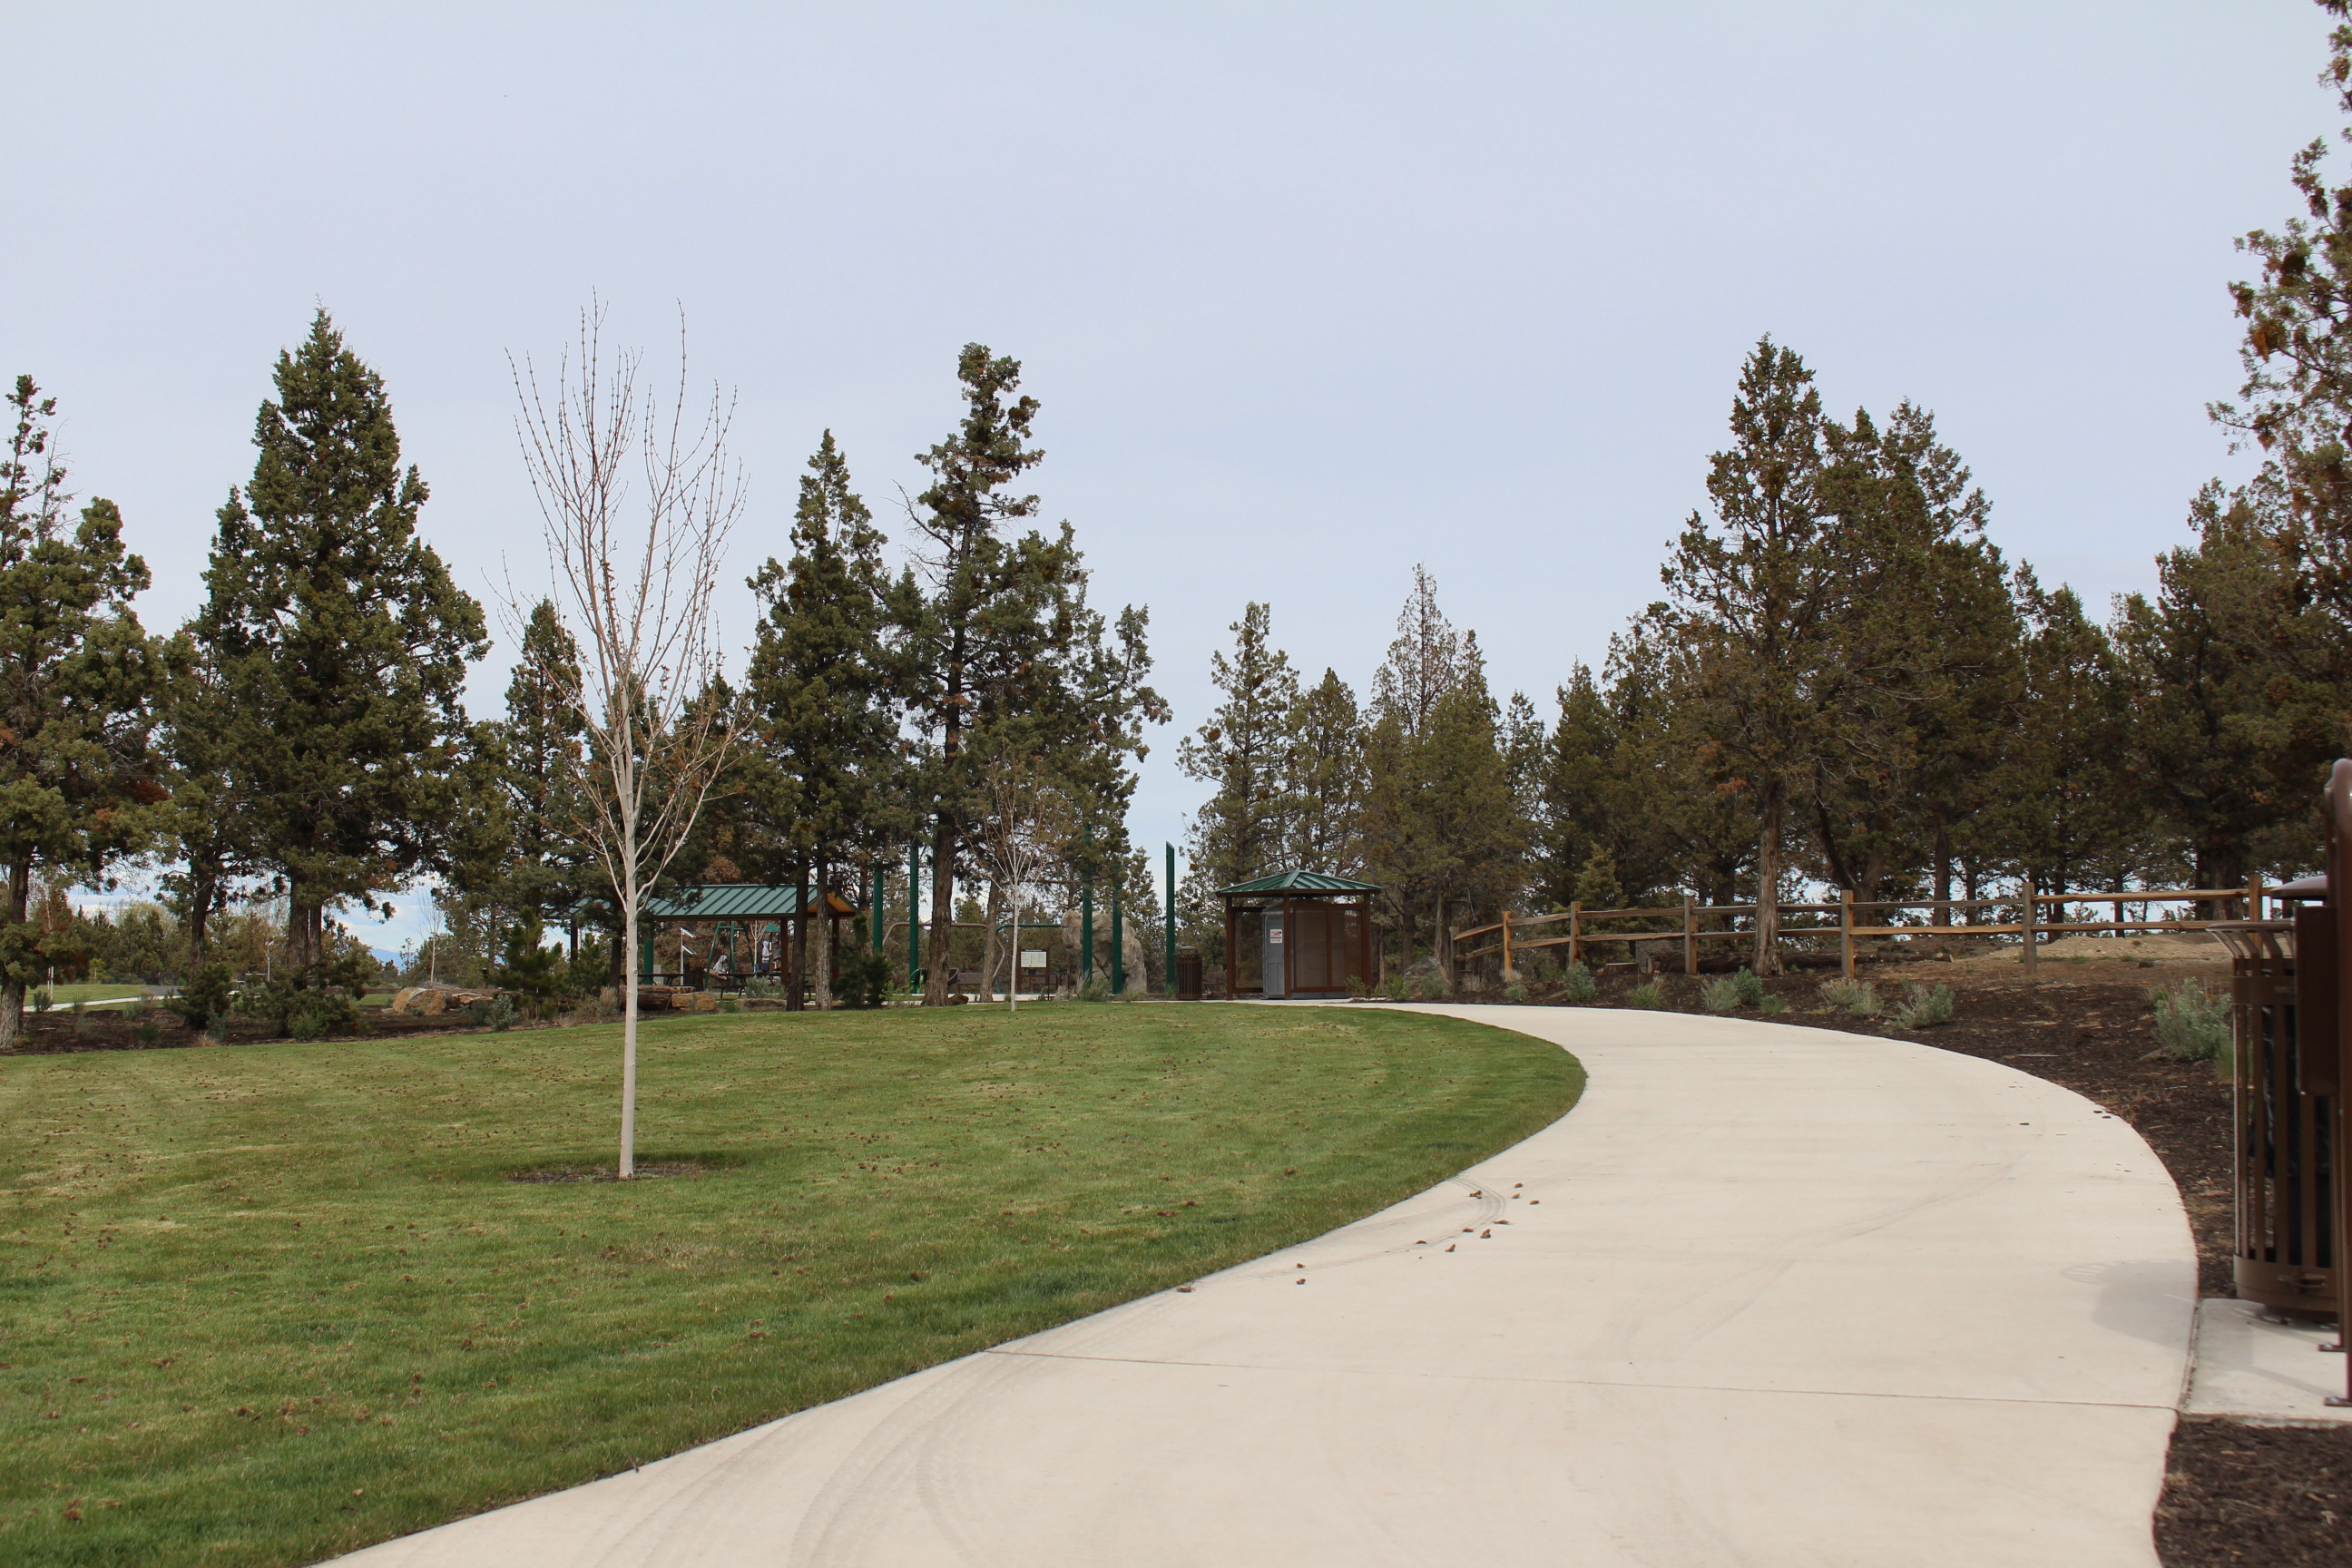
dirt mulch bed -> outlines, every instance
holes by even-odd
[[[2266,1568],[2341,1568],[2352,1560],[2352,1429],[2267,1428],[2224,1422],[2182,1422],[2173,1439],[2165,1489],[2154,1521],[2158,1554],[2166,1568],[2218,1568],[2231,1564],[2260,1564]]]
[[[1827,976],[1801,973],[1773,982],[1769,988],[1791,1005],[1769,1021],[1911,1040],[2003,1063],[2073,1089],[2131,1123],[2164,1163],[2181,1191],[2196,1241],[2203,1296],[2231,1295],[2231,1088],[2210,1063],[2181,1063],[2164,1055],[2154,1036],[2148,992],[2189,974],[2213,990],[2227,985],[2227,964],[2167,963],[2151,969],[2126,963],[2046,963],[2033,981],[2005,968],[1970,963],[1916,963],[1865,969],[1885,1000],[1899,999],[1906,983],[1949,983],[1958,1002],[1952,1023],[1916,1033],[1827,1007],[1818,994]],[[2176,1429],[2154,1531],[2164,1568],[2217,1568],[2254,1563],[2273,1568],[2342,1568],[2352,1563],[2352,1428],[2280,1428],[2212,1421],[2184,1422]],[[1661,980],[1672,1011],[1702,1012],[1694,980],[1664,975]],[[1631,975],[1610,975],[1592,1005],[1617,1005],[1638,982]]]

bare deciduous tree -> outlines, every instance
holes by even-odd
[[[982,776],[982,795],[987,814],[972,847],[1009,911],[1010,970],[1007,984],[1008,1011],[1016,1011],[1021,954],[1020,916],[1026,893],[1065,856],[1076,816],[1066,797],[1032,765],[1017,758],[997,758],[986,764]]]
[[[633,1177],[638,1016],[640,900],[688,837],[734,741],[729,717],[710,697],[721,658],[710,605],[728,537],[744,502],[743,473],[727,450],[733,405],[715,386],[696,426],[685,423],[693,400],[681,320],[677,392],[667,402],[640,387],[641,352],[603,350],[604,306],[594,301],[582,314],[578,344],[562,354],[551,393],[543,395],[529,356],[510,366],[518,396],[518,434],[543,523],[559,612],[582,650],[571,694],[588,738],[587,787],[580,791],[583,834],[594,847],[619,903],[624,959],[624,1073],[618,1175]]]

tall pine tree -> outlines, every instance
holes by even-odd
[[[880,557],[883,537],[854,487],[845,459],[828,430],[801,480],[788,564],[770,559],[749,582],[762,607],[743,696],[755,745],[747,755],[748,787],[739,808],[763,829],[762,838],[796,884],[813,888],[818,905],[855,877],[853,867],[883,861],[906,826],[899,721],[904,679],[893,636],[891,584]],[[800,973],[811,976],[820,1005],[828,1005],[835,963],[830,920],[820,923],[814,963],[806,949],[810,922],[800,923]]]
[[[55,924],[31,919],[30,900],[37,874],[53,887],[101,876],[113,860],[142,844],[155,825],[152,808],[164,797],[148,744],[164,671],[163,650],[141,629],[131,601],[150,581],[144,563],[121,547],[121,517],[112,502],[96,498],[73,520],[63,466],[52,444],[55,404],[21,374],[6,398],[14,426],[0,470],[0,1051],[16,1048],[26,989],[54,961]]]
[[[967,344],[957,364],[966,411],[953,435],[918,457],[933,477],[911,509],[923,581],[905,584],[897,596],[908,663],[910,707],[926,740],[918,792],[930,824],[931,921],[926,1005],[946,1005],[952,992],[955,889],[973,822],[986,807],[979,783],[992,756],[1045,760],[1087,824],[1096,858],[1124,856],[1123,805],[1135,783],[1124,759],[1145,754],[1140,723],[1166,721],[1166,706],[1143,680],[1150,668],[1144,612],[1129,606],[1110,625],[1086,605],[1087,573],[1066,521],[1052,539],[1034,530],[1013,537],[1010,527],[1037,514],[1037,497],[1010,494],[1008,488],[1044,458],[1029,442],[1038,403],[1019,392],[1019,363]]]
[[[596,888],[597,875],[588,864],[583,831],[586,803],[579,797],[586,743],[577,700],[580,649],[550,599],[533,605],[524,625],[505,698],[506,714],[498,730],[499,782],[512,827],[507,859],[496,898],[504,908],[531,924],[575,921],[578,906]]]
[[[1212,654],[1210,678],[1223,698],[1199,730],[1179,745],[1179,768],[1189,778],[1213,785],[1215,792],[1195,816],[1187,858],[1211,890],[1276,871],[1289,847],[1287,830],[1291,802],[1286,775],[1299,688],[1286,655],[1271,642],[1269,605],[1251,601],[1241,620],[1228,626],[1234,636],[1233,649]]]
[[[461,763],[472,740],[459,702],[467,663],[486,652],[482,612],[415,532],[427,489],[414,467],[404,468],[383,379],[352,353],[322,309],[299,349],[280,355],[273,374],[278,396],[261,405],[254,440],[260,452],[249,484],[221,507],[197,630],[226,694],[222,760],[245,805],[255,857],[283,883],[289,903],[289,958],[299,967],[322,960],[326,910],[341,900],[373,904],[417,874],[447,869],[469,780]]]
[[[1732,445],[1711,458],[1707,489],[1717,517],[1713,527],[1694,512],[1662,573],[1671,598],[1656,618],[1691,666],[1691,691],[1704,706],[1704,741],[1719,782],[1748,798],[1754,823],[1759,906],[1752,961],[1758,973],[1778,973],[1778,911],[1792,802],[1801,799],[1824,747],[1823,728],[1836,674],[1833,637],[1852,574],[1837,530],[1825,526],[1819,495],[1826,424],[1811,373],[1797,354],[1765,338],[1744,363],[1731,414]]]

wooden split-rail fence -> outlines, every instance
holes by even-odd
[[[1780,903],[1780,944],[1838,942],[1842,973],[1850,979],[1855,974],[1859,942],[1868,939],[1919,936],[2019,937],[2025,968],[2035,969],[2039,946],[2048,937],[2084,933],[2204,930],[2212,921],[2199,918],[2125,919],[2126,905],[2207,904],[2243,900],[2244,913],[2219,918],[2262,920],[2265,899],[2276,889],[2254,879],[2242,888],[2040,892],[2032,884],[2001,898],[1857,901],[1847,892],[1835,902]],[[1702,906],[1685,899],[1678,907],[1587,910],[1574,903],[1566,910],[1534,916],[1504,915],[1499,921],[1453,931],[1455,976],[1471,959],[1499,955],[1501,969],[1511,971],[1517,953],[1565,946],[1570,963],[1582,963],[1587,949],[1597,944],[1624,944],[1646,953],[1655,968],[1655,944],[1680,944],[1683,972],[1698,973],[1699,943],[1710,942],[1754,943],[1759,905]],[[2102,904],[2115,907],[2115,919],[2087,921],[2043,920],[2044,910]],[[1951,914],[1979,910],[2017,910],[2021,918],[2003,922],[1953,923]],[[1934,923],[1864,923],[1882,911],[1927,910]],[[1525,935],[1565,921],[1566,934]],[[1463,943],[1494,937],[1486,945],[1465,949]]]

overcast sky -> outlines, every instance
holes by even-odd
[[[2093,603],[2148,585],[2200,481],[2244,471],[2202,409],[2236,388],[2232,237],[2291,216],[2288,158],[2336,119],[2319,86],[2326,18],[2305,1],[1916,4],[584,6],[5,5],[16,196],[0,261],[0,372],[28,371],[58,395],[78,489],[118,500],[157,581],[141,613],[168,628],[194,607],[215,506],[251,470],[251,425],[273,361],[322,302],[388,384],[407,451],[434,490],[422,527],[471,591],[543,570],[512,426],[508,353],[558,352],[593,289],[625,339],[660,345],[686,311],[698,373],[735,389],[753,498],[730,586],[783,546],[800,465],[830,426],[885,526],[956,412],[953,358],[967,341],[1017,357],[1040,400],[1045,513],[1075,523],[1102,608],[1143,603],[1175,725],[1156,739],[1131,826],[1148,845],[1177,837],[1200,792],[1173,772],[1176,733],[1203,721],[1208,657],[1249,597],[1271,602],[1277,637],[1310,679],[1328,664],[1360,689],[1381,657],[1415,562],[1430,564],[1449,615],[1481,634],[1499,692],[1550,690],[1652,597],[1664,542],[1698,503],[1741,356],[1765,332],[1803,353],[1833,410],[1925,404],[1990,494],[1997,541]],[[475,710],[497,710],[505,648],[475,679]],[[737,587],[723,606],[736,645],[750,634],[751,598]]]

